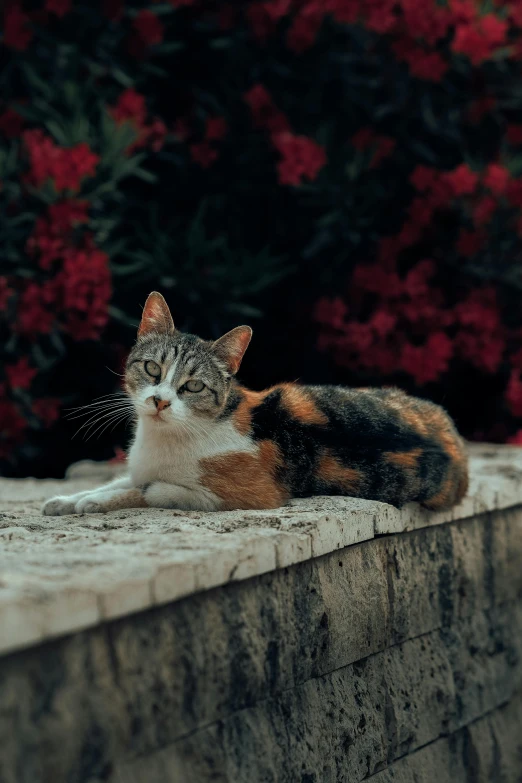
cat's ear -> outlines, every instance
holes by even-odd
[[[175,331],[174,323],[168,306],[163,296],[157,292],[151,292],[148,297],[145,304],[140,325],[138,331],[138,338],[146,336],[150,333],[163,334],[173,334]]]
[[[216,354],[226,365],[230,373],[234,375],[237,373],[245,352],[250,342],[252,335],[252,329],[248,326],[244,325],[235,328],[224,335],[213,343],[213,349]]]

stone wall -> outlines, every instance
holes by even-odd
[[[61,549],[48,562],[47,582],[53,582],[53,568],[68,561],[76,576],[56,575],[51,587],[45,583],[46,521],[38,516],[38,499],[3,501],[4,551],[0,559],[5,618],[11,605],[10,627],[16,628],[16,608],[21,622],[46,605],[51,639],[7,645],[0,665],[0,783],[351,783],[372,778],[376,783],[516,783],[522,780],[522,490],[518,452],[502,450],[475,462],[475,478],[490,459],[489,495],[475,493],[473,517],[456,513],[438,523],[410,508],[404,527],[418,528],[383,535],[374,533],[394,519],[394,509],[344,499],[323,501],[330,509],[325,516],[321,498],[264,516],[252,513],[252,524],[242,527],[249,514],[203,515],[204,520],[161,515],[164,540],[183,538],[167,526],[198,525],[201,520],[201,555],[208,567],[209,537],[214,532],[231,558],[230,540],[251,554],[229,570],[223,583],[209,589],[193,587],[179,598],[124,611],[116,617],[83,616],[84,629],[59,630],[55,614],[61,593],[87,591],[85,569],[99,572],[98,607],[107,584],[113,598],[143,582],[135,567],[121,575],[121,582],[106,580],[112,547],[120,534],[137,539],[147,580],[160,572],[167,596],[169,579],[179,585],[179,573],[140,533],[139,512],[129,512],[123,520],[99,516],[71,519],[62,545],[56,522],[46,532]],[[333,521],[365,532],[365,520],[372,516],[373,536],[352,545],[305,556],[307,535],[313,541],[314,526]],[[91,536],[107,539],[90,566],[66,555]],[[270,568],[265,544],[282,535],[288,562]],[[50,494],[54,486],[31,483],[33,496]],[[73,605],[62,597],[62,628]],[[196,566],[194,542],[188,546],[188,562]],[[259,540],[264,559],[245,541]],[[301,549],[287,546],[292,535],[300,537]],[[18,584],[13,565],[20,564]]]

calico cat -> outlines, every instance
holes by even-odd
[[[194,510],[267,509],[284,505],[290,498],[317,495],[345,495],[382,501],[398,507],[415,500],[432,510],[447,509],[464,498],[468,484],[467,458],[464,445],[447,413],[433,403],[411,397],[396,389],[354,389],[331,386],[304,386],[286,382],[260,392],[250,391],[234,379],[253,333],[248,325],[237,327],[213,343],[176,330],[165,299],[154,291],[147,299],[137,339],[126,364],[125,385],[138,421],[128,457],[129,475],[100,488],[71,496],[49,499],[42,510],[47,515],[100,512],[133,507],[155,507]]]

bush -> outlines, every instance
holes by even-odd
[[[213,338],[237,323],[265,316],[245,365],[245,379],[258,386],[285,378],[357,384],[397,383],[447,405],[467,437],[517,440],[522,414],[521,278],[522,136],[520,79],[522,14],[518,6],[468,0],[269,0],[235,4],[175,0],[150,4],[105,0],[99,3],[47,0],[43,3],[7,3],[4,20],[0,116],[1,247],[0,318],[0,459],[7,474],[57,474],[79,456],[109,456],[125,436],[122,426],[94,445],[70,442],[75,428],[63,418],[64,409],[114,390],[120,381],[104,367],[120,369],[147,292],[156,287],[166,295],[178,325]]]

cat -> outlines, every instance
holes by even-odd
[[[436,404],[409,396],[396,388],[356,389],[332,386],[307,386],[286,382],[256,393],[240,385],[235,378],[253,331],[247,326],[239,326],[213,342],[176,330],[167,302],[155,291],[147,299],[137,337],[126,364],[125,387],[138,417],[133,442],[128,455],[128,475],[100,488],[65,497],[52,498],[43,505],[44,515],[105,512],[118,509],[154,507],[204,511],[277,508],[296,496],[344,495],[381,501],[398,507],[415,500],[432,510],[448,509],[465,497],[468,481],[466,448],[447,413]]]

